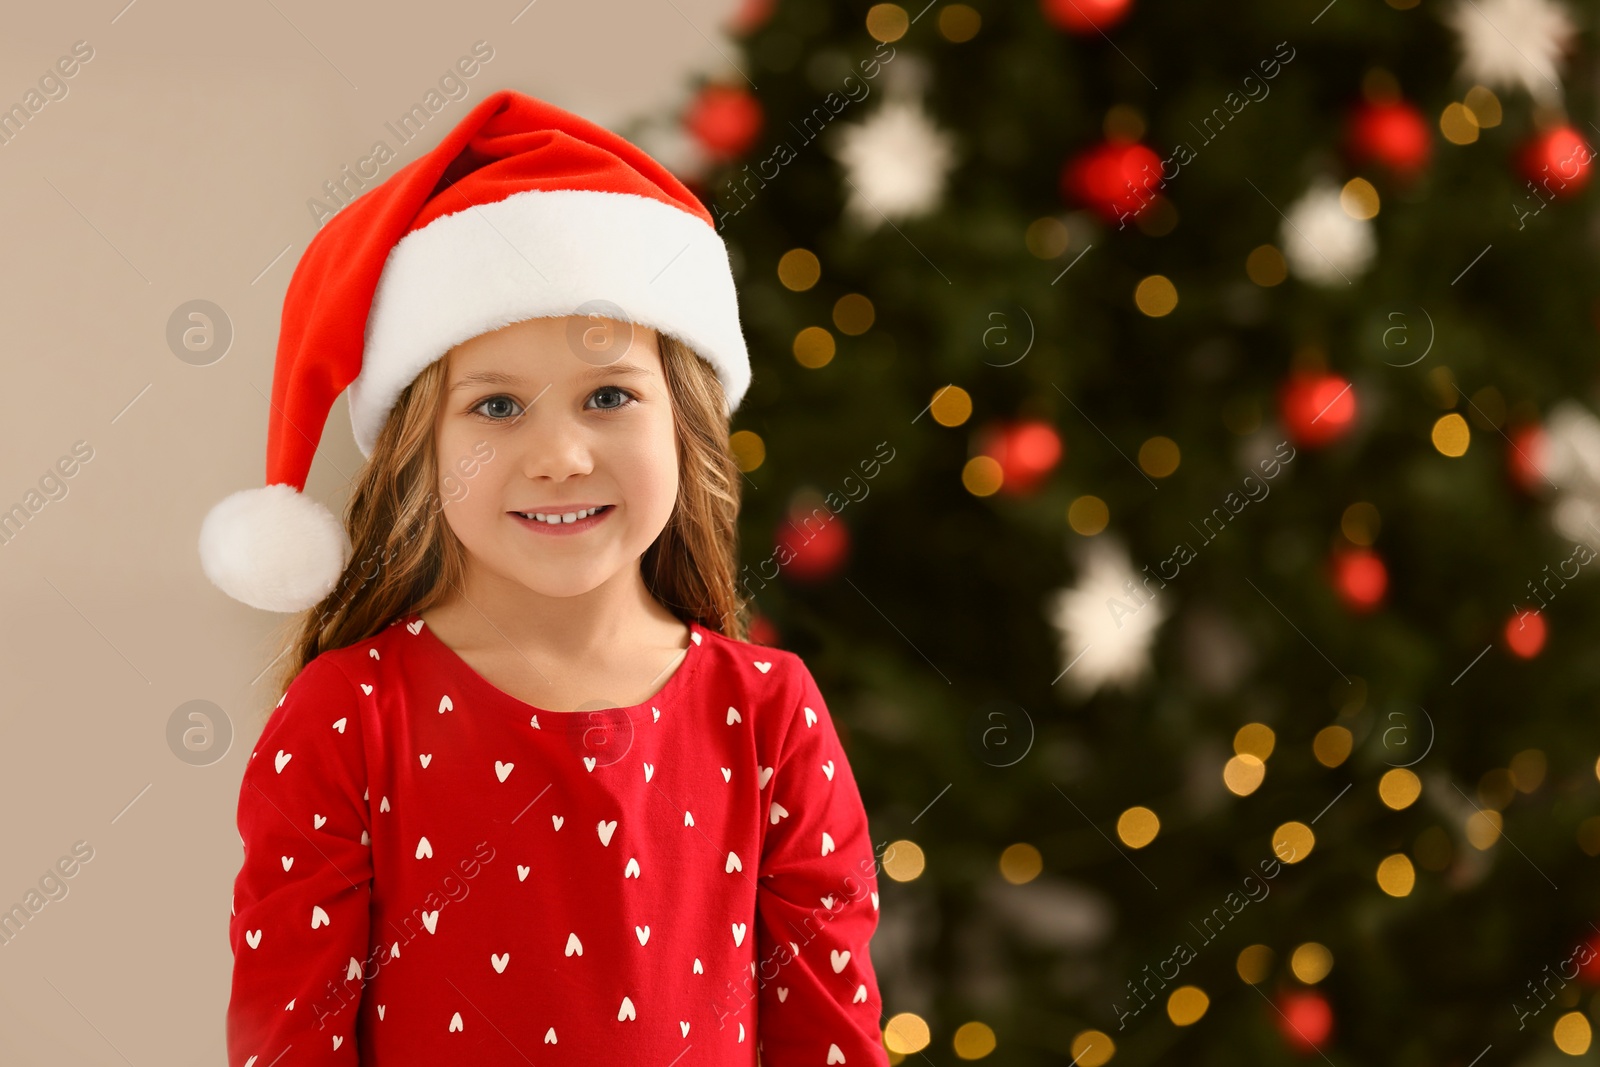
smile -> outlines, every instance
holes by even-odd
[[[561,513],[531,512],[508,512],[511,516],[525,526],[542,533],[557,534],[575,534],[592,528],[604,520],[614,509],[615,505],[603,505],[596,507]]]

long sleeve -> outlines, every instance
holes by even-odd
[[[365,761],[357,690],[340,667],[319,656],[296,677],[268,721],[243,774],[236,820],[244,846],[244,862],[235,880],[229,934],[234,963],[226,1025],[229,1067],[357,1065],[356,1023],[367,953],[372,874]]]
[[[859,790],[828,711],[809,668],[796,659],[799,699],[789,719],[773,773],[762,791],[764,832],[756,899],[759,985],[758,1039],[763,1067],[888,1064],[879,1029],[883,1010],[868,947],[879,918],[875,855]]]

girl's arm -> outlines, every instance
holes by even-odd
[[[879,917],[875,853],[870,840],[866,814],[849,764],[815,680],[801,660],[794,659],[799,697],[789,720],[771,781],[763,792],[765,831],[757,893],[758,1039],[763,1067],[888,1064],[881,1038],[882,1005],[868,947]]]
[[[356,1021],[367,954],[372,873],[365,764],[358,691],[336,664],[320,656],[295,678],[267,723],[243,775],[236,820],[246,853],[235,882],[229,934],[234,960],[231,998],[226,1015],[229,1066],[357,1065]]]

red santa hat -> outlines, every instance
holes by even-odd
[[[716,369],[732,413],[748,388],[750,371],[727,250],[708,211],[678,179],[641,149],[590,121],[520,93],[504,89],[486,97],[434,148],[340,210],[312,239],[292,276],[284,301],[268,421],[265,486],[235,492],[213,507],[202,524],[198,551],[210,581],[234,598],[267,611],[307,610],[333,590],[351,550],[342,525],[325,506],[302,493],[332,402],[346,388],[356,444],[367,457],[397,398],[422,370],[463,340],[527,319],[599,312],[678,337]]]

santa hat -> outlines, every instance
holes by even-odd
[[[693,348],[719,375],[731,414],[751,381],[728,253],[708,211],[679,180],[637,146],[585,119],[512,90],[486,96],[436,147],[342,209],[312,239],[291,278],[284,302],[268,422],[265,486],[234,493],[213,507],[202,524],[198,551],[210,581],[234,598],[264,610],[287,612],[309,609],[333,590],[351,549],[342,525],[325,506],[302,493],[332,402],[346,388],[356,444],[368,457],[396,399],[421,371],[462,341],[517,321],[592,312],[669,333]]]

